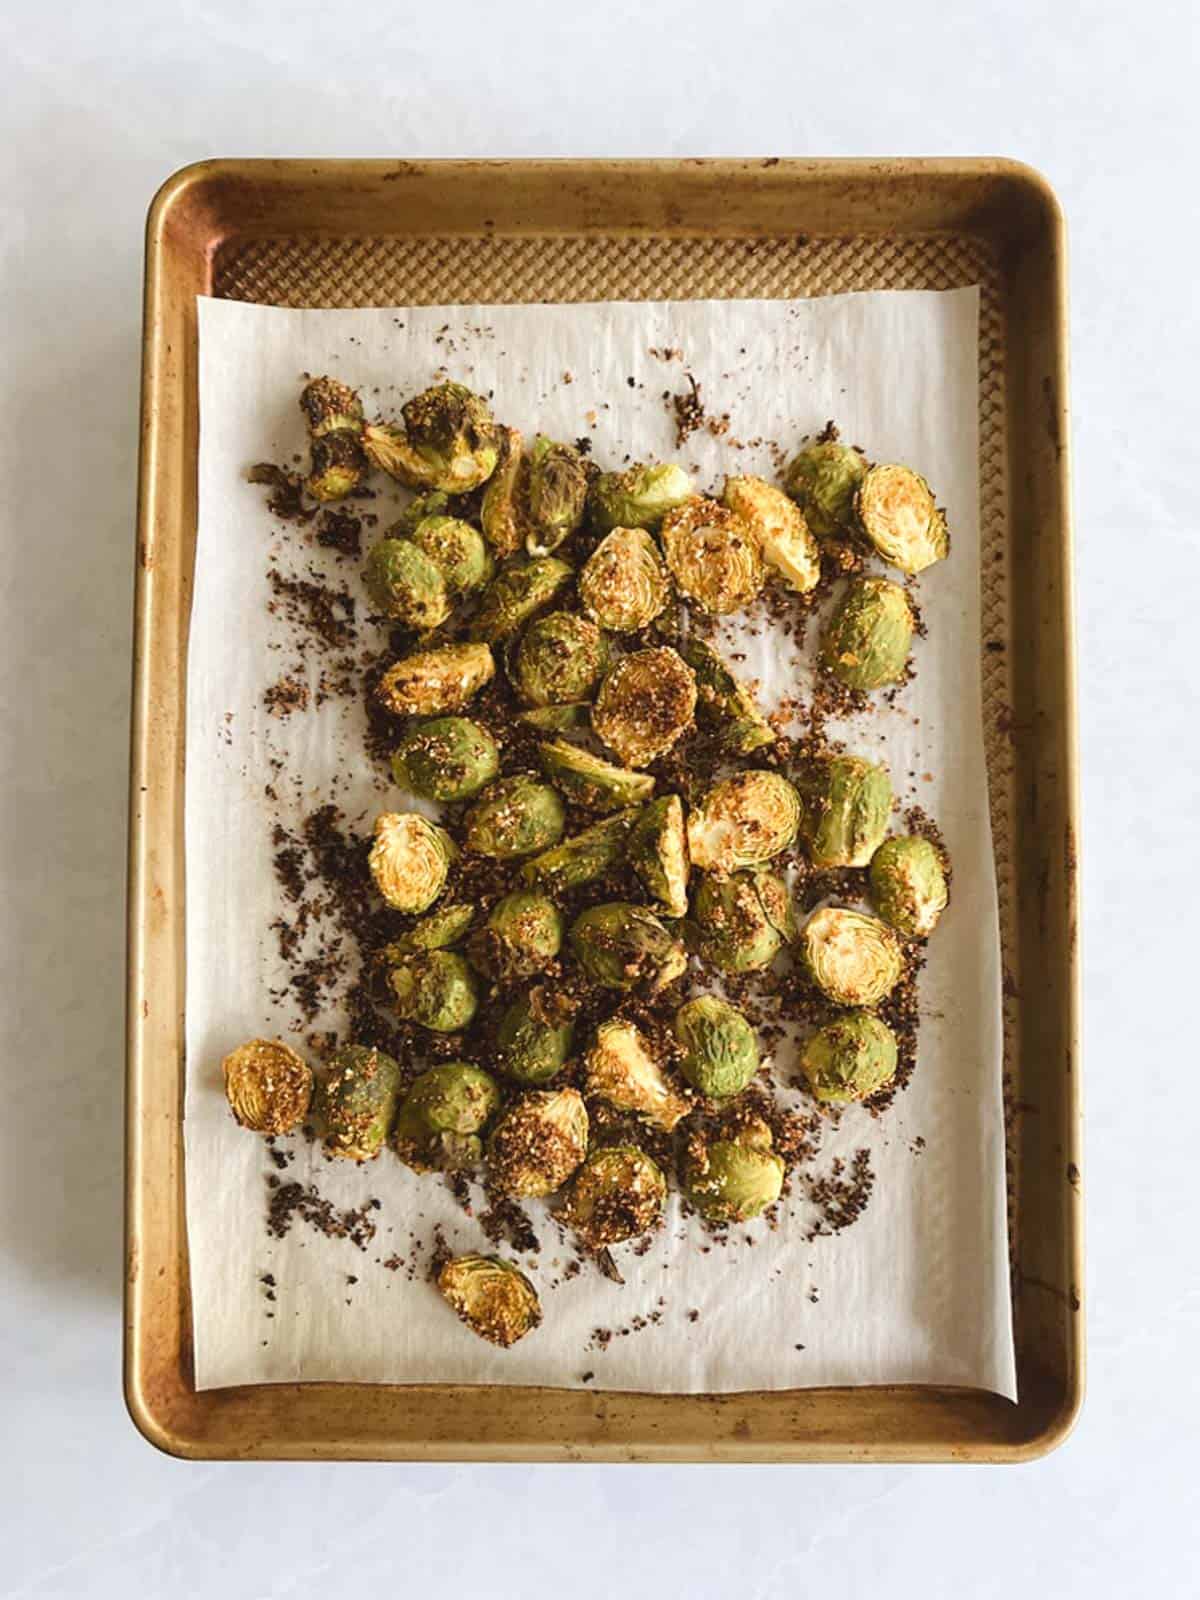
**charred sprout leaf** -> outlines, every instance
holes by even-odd
[[[452,516],[453,497],[442,491],[430,491],[413,499],[387,531],[386,538],[409,538],[426,519]]]
[[[488,787],[470,809],[465,819],[465,848],[475,854],[506,860],[542,851],[557,843],[563,831],[565,813],[561,800],[553,788],[524,775],[500,779]]]
[[[802,809],[801,833],[812,863],[818,867],[866,867],[886,834],[893,799],[890,778],[885,768],[855,756],[837,755],[816,762],[800,781]]]
[[[384,948],[383,955],[385,960],[392,963],[415,951],[450,948],[462,942],[474,921],[476,907],[465,904],[450,904],[436,909],[416,922],[405,934]]]
[[[616,766],[576,745],[563,741],[548,741],[539,745],[539,753],[546,775],[574,802],[591,810],[606,812],[637,804],[653,794],[655,781],[652,776]]]
[[[311,446],[310,473],[305,486],[312,497],[323,502],[334,501],[345,497],[359,486],[365,466],[363,448],[357,435],[344,429],[314,438]]]
[[[837,1018],[810,1037],[801,1053],[801,1067],[816,1098],[822,1102],[835,1103],[862,1100],[886,1085],[895,1075],[898,1056],[897,1042],[891,1029],[870,1011],[852,1010]]]
[[[524,864],[522,875],[526,883],[543,887],[552,892],[559,892],[578,887],[603,876],[622,859],[630,831],[639,812],[633,807],[605,818]]]
[[[801,822],[801,803],[799,793],[789,781],[771,769],[752,769],[738,773],[712,787],[688,817],[688,842],[693,865],[719,876],[743,868],[765,864],[793,843]]]
[[[441,569],[411,541],[386,538],[378,542],[369,553],[363,572],[364,583],[373,606],[380,613],[420,632],[432,631],[446,621],[451,611],[450,598]]]
[[[587,909],[577,917],[569,932],[569,942],[578,963],[595,982],[614,989],[656,991],[680,977],[686,968],[687,958],[684,948],[648,907],[624,902],[612,902]]]
[[[289,1133],[302,1122],[312,1098],[313,1076],[308,1064],[292,1049],[280,1041],[253,1039],[235,1049],[223,1060],[223,1075],[226,1098],[234,1117],[242,1127],[259,1133],[277,1135]]]
[[[706,874],[701,877],[693,901],[693,939],[699,955],[722,971],[735,974],[759,970],[770,965],[785,943],[795,936],[794,919],[789,891],[782,879],[769,872],[755,869],[720,878]]]
[[[641,631],[664,611],[670,596],[670,578],[654,538],[642,528],[615,527],[599,544],[585,563],[579,578],[579,593],[584,610],[598,625],[617,632]]]
[[[573,569],[554,555],[521,562],[509,562],[502,566],[484,592],[479,610],[472,624],[472,637],[493,644],[500,643],[512,637],[539,612],[548,608],[570,582]]]
[[[674,1033],[684,1051],[679,1070],[694,1089],[709,1098],[720,1099],[735,1096],[745,1089],[759,1070],[760,1060],[756,1033],[741,1012],[724,1000],[712,995],[703,995],[685,1003],[675,1014]]]
[[[904,965],[902,949],[894,931],[870,915],[842,907],[826,906],[813,913],[802,930],[800,944],[802,958],[815,986],[835,1004],[850,1007],[872,1006],[886,997],[900,979]]]
[[[443,1297],[462,1322],[476,1335],[501,1348],[508,1348],[538,1326],[541,1320],[540,1304],[534,1286],[516,1266],[498,1257],[463,1255],[446,1262],[438,1276],[438,1287]]]
[[[475,722],[463,717],[442,717],[416,725],[404,737],[392,758],[392,770],[396,783],[412,793],[427,799],[444,802],[468,799],[476,794],[498,774],[499,752],[495,741],[487,730]]]
[[[949,549],[949,538],[944,518],[925,479],[907,467],[893,464],[874,466],[867,472],[858,488],[855,500],[855,513],[860,530],[884,560],[909,575],[915,575],[947,556]]]
[[[491,1134],[487,1154],[490,1179],[499,1192],[518,1198],[534,1198],[553,1192],[563,1186],[585,1157],[588,1138],[588,1116],[583,1099],[576,1089],[567,1088],[555,1091],[532,1091],[523,1096],[503,1115]]]
[[[712,615],[733,613],[746,607],[761,591],[764,578],[762,560],[757,539],[745,521],[736,513],[714,501],[698,497],[668,515],[663,523],[661,535],[667,566],[681,594]]]
[[[604,1023],[597,1029],[595,1041],[585,1060],[587,1093],[637,1117],[668,1134],[692,1109],[690,1100],[672,1086],[654,1055],[645,1036],[633,1023],[619,1019]]]
[[[832,438],[805,445],[789,465],[784,475],[786,491],[798,504],[812,533],[821,538],[832,538],[848,532],[854,518],[854,497],[867,471],[866,461],[859,451]]]
[[[644,1235],[657,1221],[667,1196],[667,1182],[661,1170],[649,1156],[633,1145],[616,1145],[593,1150],[577,1173],[562,1211],[563,1218],[589,1249],[598,1250]]]
[[[497,1032],[498,1065],[507,1076],[524,1085],[540,1085],[552,1079],[563,1067],[570,1053],[574,1034],[574,1022],[566,1006],[545,988],[536,987],[514,1001],[503,1014]]]
[[[417,813],[384,813],[377,818],[374,827],[374,838],[369,857],[369,867],[379,893],[390,906],[399,911],[418,914],[428,909],[442,892],[451,862],[457,853],[453,840],[444,830]]]
[[[424,553],[440,572],[449,595],[456,596],[482,588],[492,577],[494,566],[493,559],[479,531],[465,521],[454,517],[441,515],[425,517],[411,534],[411,543]]]
[[[592,524],[600,532],[616,528],[653,530],[658,528],[666,514],[684,504],[694,493],[691,479],[680,466],[645,464],[635,466],[623,472],[602,474],[593,484],[589,495],[588,508]]]
[[[588,477],[582,457],[572,446],[558,443],[540,435],[535,438],[530,451],[527,502],[531,526],[526,541],[529,554],[536,556],[550,553],[581,525],[588,492]]]
[[[459,711],[495,676],[495,663],[489,646],[481,643],[462,643],[419,651],[399,660],[382,676],[377,691],[378,700],[387,710],[397,715],[432,716]]]
[[[500,458],[484,493],[480,516],[484,534],[491,547],[501,559],[513,555],[533,536],[528,507],[529,465],[523,455],[523,436],[519,430],[501,425],[497,428]]]
[[[517,890],[503,897],[496,903],[472,939],[469,953],[476,968],[489,978],[506,983],[544,971],[556,958],[561,947],[564,928],[561,913],[547,895],[531,890]]]
[[[815,588],[820,578],[820,549],[798,506],[781,491],[756,476],[726,478],[723,494],[723,503],[744,521],[757,540],[762,557],[768,569],[795,593],[808,594]]]
[[[394,1059],[380,1050],[349,1044],[332,1054],[316,1090],[315,1109],[324,1130],[326,1149],[333,1155],[361,1162],[375,1158],[388,1136],[395,1116],[400,1089],[401,1069]]]
[[[684,658],[695,674],[697,683],[697,718],[702,727],[712,734],[719,749],[730,755],[746,755],[775,741],[775,732],[760,710],[750,689],[733,674],[717,651],[699,637],[692,635],[681,646]]]
[[[684,916],[688,909],[687,887],[690,864],[688,855],[683,805],[678,795],[671,794],[656,799],[645,806],[632,831],[629,843],[629,859],[644,886],[668,917],[677,918]]]
[[[401,1018],[438,1033],[454,1033],[466,1028],[474,1018],[478,1005],[477,982],[466,959],[454,950],[437,949],[413,953],[392,967],[388,975],[396,1009]]]
[[[590,702],[574,702],[565,704],[538,707],[519,713],[517,720],[541,732],[555,733],[566,732],[588,726],[590,712]]]
[[[324,376],[310,381],[301,392],[299,403],[307,424],[309,435],[314,440],[330,433],[341,431],[357,434],[361,432],[363,424],[363,410],[360,398],[351,387],[332,377]]]
[[[608,664],[609,652],[604,636],[593,622],[574,613],[555,611],[536,619],[529,624],[512,653],[510,675],[521,698],[534,707],[586,701],[590,698]]]
[[[845,685],[856,690],[870,690],[903,680],[914,629],[914,617],[906,591],[898,585],[877,577],[852,578],[824,633],[821,661],[824,668]]]
[[[636,651],[622,658],[602,682],[593,710],[592,723],[595,733],[628,767],[644,767],[670,750],[690,725],[696,708],[697,690],[695,676],[677,652],[667,646]]]
[[[926,938],[933,932],[948,901],[948,889],[942,853],[930,840],[919,836],[899,836],[886,839],[873,856],[870,866],[871,895],[880,914],[886,922],[909,937]]]
[[[392,1133],[392,1145],[402,1162],[417,1171],[452,1170],[475,1166],[482,1157],[482,1130],[499,1107],[500,1099],[496,1083],[488,1073],[467,1062],[452,1062],[434,1066],[417,1076],[402,1103]]]
[[[402,409],[404,430],[385,424],[365,427],[362,442],[372,464],[412,488],[462,494],[481,485],[493,472],[499,455],[496,428],[485,402],[459,383],[446,383],[427,390],[407,402]]]
[[[780,1198],[785,1170],[784,1162],[773,1150],[772,1134],[766,1124],[756,1119],[729,1135],[710,1139],[699,1136],[688,1144],[684,1178],[688,1199],[708,1221],[716,1223],[742,1223],[754,1218]]]

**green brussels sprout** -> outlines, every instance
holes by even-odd
[[[424,553],[441,573],[448,594],[456,596],[481,588],[493,576],[494,562],[482,535],[469,522],[450,516],[428,516],[420,522],[410,536],[412,544]]]
[[[713,736],[719,749],[730,755],[745,756],[776,741],[776,733],[759,708],[750,689],[733,674],[717,651],[698,636],[692,635],[681,646],[684,659],[694,672],[697,684],[697,719]]]
[[[678,794],[659,797],[644,807],[631,832],[628,853],[630,862],[642,883],[667,916],[678,919],[687,913],[687,886],[690,865],[687,848],[683,806]]]
[[[816,1098],[826,1104],[863,1100],[886,1085],[895,1075],[898,1056],[897,1041],[891,1029],[872,1012],[853,1009],[819,1030],[807,1040],[800,1057],[801,1067]]]
[[[472,638],[494,644],[502,642],[512,637],[539,612],[548,608],[561,593],[572,577],[572,568],[555,556],[547,556],[503,564],[483,593],[480,608],[472,624]]]
[[[316,439],[333,432],[344,431],[354,434],[361,433],[364,419],[361,401],[356,391],[339,380],[325,376],[310,381],[301,392],[299,404],[305,417],[310,438]]]
[[[634,1145],[616,1145],[593,1150],[576,1174],[562,1211],[562,1217],[589,1249],[600,1250],[646,1234],[660,1216],[667,1194],[667,1180],[655,1161]]]
[[[719,876],[743,868],[764,864],[792,844],[801,822],[801,798],[794,786],[780,774],[769,769],[748,769],[714,785],[688,817],[688,842],[692,864]]]
[[[697,701],[696,677],[677,652],[668,646],[638,650],[623,657],[605,678],[598,693],[592,716],[592,726],[598,737],[615,752],[627,767],[644,767],[670,750],[691,724]]]
[[[620,473],[603,474],[594,481],[589,494],[588,507],[591,522],[598,531],[606,532],[615,528],[654,530],[661,524],[665,515],[687,502],[695,494],[689,474],[675,464],[641,464]]]
[[[621,901],[598,905],[582,912],[572,925],[568,937],[574,956],[586,973],[598,984],[622,990],[643,989],[652,993],[674,981],[686,970],[687,958],[684,948],[649,908]]]
[[[588,491],[588,476],[583,459],[572,446],[553,442],[541,434],[534,439],[529,456],[527,503],[531,527],[526,537],[527,549],[532,556],[546,555],[555,549],[581,525]]]
[[[455,716],[438,718],[417,725],[405,734],[391,761],[393,777],[399,786],[426,799],[444,802],[460,801],[472,797],[496,777],[499,770],[499,752],[495,741],[487,730],[470,719]]]
[[[380,1050],[350,1044],[334,1052],[327,1063],[325,1075],[318,1083],[314,1107],[325,1134],[325,1146],[331,1155],[361,1162],[375,1158],[387,1138],[396,1113],[402,1077],[398,1062]]]
[[[412,953],[389,971],[389,981],[397,1011],[401,1018],[438,1033],[458,1032],[469,1026],[478,1008],[478,993],[476,980],[466,959],[459,953],[444,948]]]
[[[593,622],[573,613],[556,611],[535,619],[524,632],[512,653],[510,677],[523,700],[536,707],[587,700],[595,689],[608,663],[609,653],[605,638]]]
[[[526,883],[556,892],[572,889],[603,876],[622,859],[627,839],[638,813],[638,808],[633,807],[605,818],[524,864],[521,875]]]
[[[474,854],[507,860],[542,851],[557,843],[562,836],[565,814],[561,799],[553,788],[524,774],[494,781],[473,804],[464,821],[466,849]]]
[[[764,579],[762,559],[757,539],[747,523],[734,512],[712,500],[696,497],[668,515],[662,525],[661,536],[666,563],[680,593],[709,614],[724,615],[743,609],[761,592]]]
[[[346,430],[338,430],[313,439],[310,451],[310,473],[305,486],[312,497],[322,502],[334,501],[345,497],[358,487],[364,472],[365,464],[363,448],[356,435]]]
[[[518,429],[500,425],[498,429],[499,459],[482,498],[480,518],[485,538],[500,558],[511,556],[533,536],[528,507],[529,465],[523,454],[523,436]]]
[[[724,1000],[712,995],[703,995],[685,1003],[675,1014],[674,1034],[684,1051],[679,1070],[691,1086],[709,1098],[728,1098],[743,1092],[759,1070],[760,1056],[755,1031],[740,1011]]]
[[[536,707],[519,713],[516,720],[540,732],[555,733],[567,732],[587,726],[590,718],[590,705],[587,701]]]
[[[462,494],[479,486],[494,472],[499,453],[496,427],[485,402],[462,385],[448,382],[419,393],[402,407],[403,430],[388,424],[367,426],[363,431],[363,446],[371,463],[410,488]]]
[[[886,834],[892,803],[892,787],[886,768],[855,756],[837,755],[818,760],[799,781],[802,809],[801,834],[813,864],[818,867],[866,867]]]
[[[871,467],[858,487],[854,504],[858,528],[885,561],[909,575],[915,575],[947,556],[949,549],[949,538],[945,520],[925,479],[907,467],[893,463]]]
[[[929,839],[919,836],[897,836],[886,839],[873,856],[870,865],[871,894],[879,913],[887,923],[909,937],[926,938],[933,932],[948,901],[948,889],[942,852]]]
[[[539,744],[539,753],[545,773],[574,802],[591,810],[606,812],[641,803],[653,793],[655,781],[652,776],[616,766],[578,746],[565,741],[547,741]]]
[[[396,715],[431,716],[460,711],[494,677],[495,665],[490,647],[481,643],[459,643],[415,652],[394,663],[381,678],[376,693],[384,708]]]
[[[585,1059],[586,1090],[589,1095],[603,1100],[617,1109],[637,1116],[652,1126],[669,1133],[692,1109],[690,1099],[672,1086],[652,1052],[646,1036],[632,1022],[616,1019],[601,1025],[597,1030],[594,1044]]]
[[[584,611],[600,626],[619,632],[641,631],[664,611],[670,596],[670,578],[654,538],[642,528],[615,527],[595,548],[580,573],[578,587]]]
[[[498,1257],[469,1254],[447,1260],[438,1274],[438,1288],[443,1297],[462,1322],[476,1335],[501,1348],[509,1348],[540,1324],[542,1316],[537,1292],[527,1277],[514,1265]]]
[[[870,915],[842,907],[826,906],[814,912],[803,927],[800,942],[801,955],[813,983],[828,999],[841,1006],[860,1007],[875,1005],[886,997],[899,981],[905,965],[902,950],[896,935],[885,923]]]
[[[694,930],[692,937],[700,956],[722,971],[736,974],[768,967],[783,946],[796,935],[790,894],[784,881],[772,873],[760,869],[740,872],[721,878],[706,874],[700,878],[693,902]]]
[[[467,1062],[452,1062],[433,1066],[416,1077],[401,1105],[392,1133],[392,1146],[403,1163],[416,1171],[455,1170],[476,1165],[482,1159],[482,1129],[499,1107],[500,1096],[494,1079],[486,1072]]]
[[[273,1135],[289,1134],[301,1123],[309,1107],[313,1091],[313,1073],[304,1059],[283,1042],[256,1038],[238,1047],[223,1059],[222,1068],[225,1093],[230,1109],[239,1125],[254,1132]]]
[[[385,961],[394,962],[415,951],[449,948],[463,941],[475,917],[476,907],[465,904],[450,904],[437,908],[412,925],[404,935],[384,947],[382,954]]]
[[[392,909],[415,914],[426,911],[442,892],[450,866],[457,853],[453,840],[444,830],[417,813],[389,813],[378,816],[374,825],[374,839],[368,859],[369,868],[379,893]]]
[[[517,890],[501,898],[491,910],[484,925],[473,935],[469,951],[472,962],[480,972],[496,981],[509,982],[545,970],[556,958],[561,947],[564,928],[562,915],[547,895],[531,890]]]
[[[784,1162],[773,1150],[773,1139],[767,1124],[755,1118],[734,1133],[711,1139],[697,1138],[689,1143],[684,1166],[684,1183],[688,1199],[706,1220],[715,1223],[743,1223],[757,1216],[780,1198],[785,1172]]]
[[[490,1137],[487,1153],[490,1181],[499,1192],[515,1198],[538,1198],[561,1188],[584,1159],[587,1149],[589,1122],[584,1101],[576,1089],[566,1088],[554,1091],[536,1090],[523,1095],[500,1119]]]
[[[794,592],[807,595],[815,588],[820,578],[820,550],[802,512],[787,495],[758,477],[741,476],[726,478],[722,498],[725,505],[745,522],[757,540],[762,558],[769,570]]]
[[[858,690],[870,690],[903,680],[916,620],[904,588],[880,577],[859,577],[851,580],[839,605],[827,624],[822,643],[821,665],[847,687]]]
[[[820,538],[833,538],[848,531],[853,521],[855,495],[867,471],[867,462],[859,451],[841,443],[835,437],[821,439],[804,446],[787,467],[783,478],[786,491],[798,504],[812,533]]]
[[[498,1065],[507,1076],[524,1085],[540,1085],[554,1077],[563,1067],[570,1053],[574,1035],[573,1014],[568,1004],[542,986],[535,986],[510,1004],[501,1018],[496,1035]]]
[[[409,538],[426,519],[452,516],[453,498],[444,492],[435,490],[419,495],[408,504],[387,531],[386,538]]]
[[[364,583],[373,606],[382,614],[418,631],[427,632],[439,627],[449,617],[451,609],[448,591],[441,570],[427,555],[408,540],[382,539],[371,549],[363,570]]]

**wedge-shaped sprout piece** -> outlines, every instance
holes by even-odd
[[[822,666],[848,688],[870,690],[903,680],[914,629],[914,617],[906,591],[899,585],[878,577],[852,578],[824,633],[821,658]]]
[[[577,1173],[562,1211],[563,1218],[589,1249],[598,1250],[636,1238],[648,1232],[660,1215],[667,1196],[667,1181],[653,1159],[634,1145],[616,1145],[593,1150]]]
[[[897,1041],[892,1031],[879,1017],[866,1010],[852,1010],[835,1019],[810,1037],[801,1053],[800,1064],[814,1095],[822,1102],[837,1103],[862,1100],[888,1084],[895,1074],[898,1056]]]
[[[451,608],[449,593],[441,569],[410,540],[385,538],[371,549],[363,570],[364,583],[373,607],[376,611],[417,631],[430,632],[449,618]]]
[[[759,708],[751,690],[736,677],[716,650],[697,636],[691,635],[683,642],[682,651],[684,658],[695,674],[697,685],[697,720],[704,729],[711,734],[719,749],[731,755],[747,755],[774,742],[777,735]]]
[[[462,710],[495,675],[495,664],[490,647],[481,643],[460,643],[415,652],[394,663],[384,674],[378,685],[377,698],[387,710],[397,715],[434,716]]]
[[[409,538],[426,519],[451,516],[454,502],[451,496],[442,491],[435,490],[419,495],[408,504],[394,523],[388,528],[386,538]]]
[[[557,843],[562,835],[565,815],[562,802],[554,789],[524,774],[494,781],[476,800],[465,818],[465,848],[473,853],[501,860],[508,860],[542,851]]]
[[[324,376],[310,381],[301,392],[299,403],[307,424],[310,437],[316,439],[333,432],[346,431],[352,434],[361,433],[363,422],[363,408],[358,394],[348,385],[332,377]]]
[[[500,643],[514,636],[538,613],[547,609],[563,591],[572,578],[572,568],[554,555],[519,562],[510,562],[503,565],[483,593],[480,608],[472,624],[472,637],[493,644]]]
[[[418,813],[389,813],[380,814],[374,825],[374,839],[369,856],[369,867],[379,893],[393,909],[414,914],[427,910],[442,892],[451,863],[457,853],[453,840],[445,831]]]
[[[826,906],[811,914],[800,935],[801,956],[815,986],[835,1004],[850,1007],[873,1006],[886,997],[900,979],[904,966],[902,950],[895,933],[885,923],[870,915],[842,907]]]
[[[537,1291],[527,1277],[514,1265],[500,1258],[472,1254],[455,1257],[444,1264],[438,1275],[438,1288],[444,1299],[463,1323],[479,1337],[502,1348],[510,1347],[539,1325],[542,1316]]]
[[[595,811],[606,812],[641,803],[653,793],[655,781],[652,776],[613,765],[579,746],[563,741],[548,741],[539,745],[539,753],[546,775],[575,803]]]
[[[584,910],[572,925],[568,937],[573,952],[582,969],[597,983],[614,989],[654,992],[677,979],[686,970],[687,958],[684,948],[649,908],[626,902],[611,902]]]
[[[487,730],[472,720],[461,717],[442,717],[414,726],[404,737],[392,758],[392,773],[398,785],[423,798],[444,802],[464,800],[477,794],[499,772],[499,752],[495,741]]]
[[[801,834],[813,865],[820,867],[866,867],[886,834],[893,799],[890,778],[885,768],[855,756],[837,755],[819,761],[799,780],[802,805]]]
[[[759,869],[721,878],[706,874],[699,879],[693,902],[694,930],[691,936],[700,955],[722,971],[735,974],[762,969],[770,964],[785,944],[795,937],[795,923],[790,894],[784,881],[772,873]]]
[[[860,530],[884,560],[909,575],[915,575],[947,556],[949,549],[949,538],[944,518],[925,479],[907,467],[894,464],[874,466],[867,472],[858,488],[855,500],[855,513]]]
[[[392,963],[415,951],[450,948],[462,942],[474,921],[476,910],[475,906],[466,904],[449,904],[437,908],[413,924],[405,934],[385,947],[383,953],[385,961]]]
[[[722,497],[724,504],[744,521],[757,540],[763,560],[770,572],[794,592],[807,595],[815,588],[820,578],[820,549],[799,507],[782,491],[753,475],[726,478]]]
[[[501,1017],[496,1036],[497,1064],[506,1076],[524,1085],[540,1085],[549,1081],[562,1069],[570,1054],[574,1036],[574,1004],[547,986],[535,985],[510,1004]]]
[[[388,424],[370,425],[363,430],[363,446],[372,464],[412,488],[440,490],[449,493],[465,493],[486,481],[495,468],[499,453],[496,428],[485,402],[462,385],[450,382],[425,390],[402,406],[403,430]]]
[[[528,462],[523,454],[523,436],[518,429],[499,425],[497,429],[499,449],[498,463],[487,485],[481,504],[480,517],[485,539],[501,559],[515,554],[533,535],[528,503],[529,473]]]
[[[652,1052],[646,1036],[632,1022],[616,1019],[600,1025],[585,1061],[587,1093],[606,1102],[619,1110],[634,1115],[664,1132],[670,1132],[691,1110],[691,1101],[672,1085]]]
[[[469,523],[454,516],[428,516],[421,521],[411,535],[411,543],[422,551],[441,573],[448,594],[454,597],[481,588],[493,576],[494,562],[481,534]]]
[[[833,438],[817,440],[803,447],[787,467],[783,478],[787,492],[798,504],[812,533],[821,538],[832,538],[848,532],[854,518],[854,497],[867,471],[866,460],[859,451]]]
[[[757,1118],[733,1132],[717,1138],[698,1137],[689,1143],[684,1168],[684,1180],[688,1199],[708,1221],[716,1223],[743,1223],[757,1216],[780,1198],[786,1165],[774,1151],[770,1128]]]
[[[893,927],[909,937],[926,938],[933,932],[948,902],[948,888],[942,851],[928,839],[920,836],[896,836],[885,840],[870,861],[871,896],[881,917]]]
[[[400,1092],[401,1068],[391,1056],[372,1048],[352,1045],[336,1050],[327,1063],[324,1077],[318,1083],[314,1105],[324,1132],[326,1149],[333,1155],[357,1161],[373,1160],[383,1145],[393,1124]]]
[[[521,871],[525,883],[543,887],[552,893],[578,887],[603,876],[623,858],[629,833],[638,814],[638,808],[634,807],[609,816],[525,863]]]
[[[729,1098],[742,1092],[758,1072],[760,1060],[757,1038],[754,1029],[739,1010],[719,997],[704,994],[685,1003],[675,1014],[674,1032],[684,1052],[678,1067],[690,1085],[705,1096],[716,1099]]]
[[[641,631],[664,611],[670,596],[670,578],[654,538],[642,528],[615,527],[599,544],[585,563],[579,578],[579,595],[585,611],[600,626],[618,632]]]
[[[518,721],[544,733],[559,733],[587,727],[590,717],[590,703],[585,701],[531,708],[518,714]]]
[[[736,513],[714,501],[698,497],[672,513],[663,522],[661,535],[667,566],[681,594],[712,615],[735,613],[749,604],[763,588],[764,572],[758,541],[746,522]]]
[[[417,1076],[401,1104],[392,1135],[393,1148],[404,1163],[415,1170],[454,1170],[475,1166],[482,1158],[482,1131],[499,1107],[500,1099],[495,1080],[484,1070],[463,1061],[438,1064]]]
[[[358,487],[365,469],[363,448],[357,435],[345,430],[322,434],[312,442],[310,456],[310,472],[305,486],[312,497],[323,502],[335,501],[345,497]]]
[[[525,539],[530,555],[545,555],[554,550],[581,525],[588,492],[588,476],[583,459],[572,446],[555,442],[539,434],[534,440],[529,455],[527,500],[530,529]]]
[[[749,769],[722,781],[709,790],[688,817],[688,841],[692,863],[702,870],[719,875],[767,863],[794,842],[801,822],[801,799],[795,787],[780,774],[769,769]]]
[[[593,709],[592,726],[597,735],[629,767],[643,767],[669,751],[690,726],[696,707],[697,692],[695,675],[673,648],[661,647],[636,651],[622,658],[603,681]]]
[[[236,1120],[243,1127],[259,1133],[277,1135],[289,1133],[301,1123],[308,1110],[313,1091],[313,1075],[307,1063],[292,1049],[280,1041],[254,1039],[234,1049],[223,1061],[223,1075],[226,1098]]]
[[[532,1091],[524,1095],[502,1116],[492,1132],[487,1151],[489,1175],[497,1191],[518,1198],[535,1198],[561,1189],[585,1157],[588,1138],[588,1116],[582,1096],[575,1089],[567,1088],[555,1091]]]
[[[562,916],[553,902],[545,894],[531,890],[517,890],[501,898],[491,910],[485,922],[472,937],[469,952],[473,965],[487,977],[506,983],[544,971],[556,958],[561,947],[564,929]]]
[[[641,464],[620,473],[603,474],[592,484],[588,504],[592,524],[601,532],[616,528],[653,530],[659,527],[665,515],[687,502],[694,494],[692,480],[683,468],[673,464]]]
[[[467,960],[454,950],[436,949],[412,954],[391,968],[389,979],[397,1012],[404,1019],[437,1033],[456,1033],[469,1026],[478,1008],[477,981]]]
[[[683,805],[678,795],[672,794],[658,798],[645,806],[632,831],[629,843],[629,859],[643,885],[668,917],[677,918],[684,916],[688,908],[687,888],[690,865],[687,847]]]
[[[603,634],[593,622],[574,613],[555,611],[532,621],[513,650],[510,659],[510,676],[522,699],[530,705],[538,707],[589,700],[609,663],[609,650]]]

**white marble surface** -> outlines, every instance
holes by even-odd
[[[1200,1313],[1196,1266],[1188,1018],[1196,962],[1181,911],[1195,894],[1200,708],[1191,627],[1200,592],[1196,499],[1197,209],[1195,198],[1197,11],[1187,0],[1047,6],[1031,0],[809,8],[658,0],[630,36],[633,3],[428,7],[246,4],[0,6],[5,88],[0,115],[2,606],[0,893],[0,1204],[0,1595],[251,1597],[408,1593],[594,1597],[661,1593],[770,1600],[823,1586],[840,1595],[927,1596],[1194,1594]],[[213,154],[886,154],[1011,153],[1046,171],[1065,203],[1072,232],[1073,382],[1085,783],[1090,1396],[1074,1438],[1044,1463],[1004,1470],[188,1466],[156,1455],[127,1423],[119,1388],[123,842],[142,216],[154,188],[179,164]]]

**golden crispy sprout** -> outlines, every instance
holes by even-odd
[[[667,752],[690,726],[696,707],[697,689],[695,675],[675,650],[665,646],[637,651],[623,658],[602,682],[593,710],[592,723],[595,733],[629,767],[640,769]]]
[[[746,522],[734,512],[714,501],[697,497],[664,518],[661,534],[667,565],[680,592],[706,612],[720,615],[735,612],[747,606],[761,591],[764,579],[763,563],[757,538]]]
[[[285,1043],[255,1038],[237,1048],[223,1060],[225,1094],[233,1115],[241,1126],[255,1132],[277,1135],[289,1133],[300,1124],[308,1110],[313,1093],[313,1075],[307,1063]]]
[[[465,1255],[447,1261],[438,1275],[438,1289],[462,1322],[480,1337],[502,1348],[509,1348],[541,1322],[540,1303],[534,1286],[515,1266],[497,1257]]]

